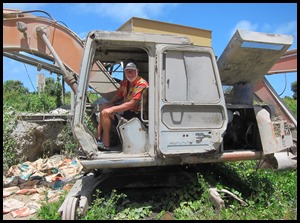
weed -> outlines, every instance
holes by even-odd
[[[16,119],[16,115],[13,109],[9,106],[5,104],[4,103],[3,110],[3,170],[4,172],[8,170],[10,166],[18,164],[17,163],[17,162],[15,154],[15,141],[10,135],[14,127],[17,120]]]
[[[117,190],[112,190],[111,196],[106,199],[105,197],[101,197],[101,191],[97,189],[95,195],[93,195],[97,198],[93,201],[92,205],[87,212],[86,216],[83,217],[82,220],[96,220],[94,219],[103,220],[109,220],[113,219],[116,215],[117,211],[117,204],[120,198],[121,199],[126,197],[126,195],[124,194],[117,194]]]

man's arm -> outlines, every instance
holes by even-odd
[[[135,99],[133,99],[128,102],[123,103],[119,105],[113,106],[105,109],[101,112],[103,116],[104,115],[109,115],[113,113],[120,112],[122,112],[133,109],[139,102],[139,100]]]

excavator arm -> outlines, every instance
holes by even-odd
[[[26,61],[33,65],[37,63],[39,68],[48,68],[51,66],[45,66],[45,63],[38,63],[38,60],[31,60],[31,56],[49,61],[49,64],[53,63],[61,64],[61,67],[53,66],[51,68],[57,67],[60,71],[58,74],[62,74],[66,82],[71,88],[75,92],[77,87],[76,81],[76,77],[71,73],[78,74],[80,67],[81,54],[83,49],[83,44],[79,37],[65,27],[61,25],[51,17],[50,19],[35,16],[29,13],[16,10],[11,10],[3,9],[3,55],[21,61]],[[50,44],[51,50],[44,41],[42,35],[45,36]],[[59,71],[56,69],[50,69],[50,71]]]
[[[297,72],[297,49],[293,49],[286,52],[276,63],[269,71],[268,73],[269,75],[271,74],[286,73]]]
[[[252,99],[254,98],[261,102],[273,105],[275,108],[275,115],[280,116],[288,123],[296,127],[297,123],[296,119],[292,113],[269,83],[265,77],[266,74],[271,75],[281,73],[297,72],[297,49],[291,50],[287,50],[291,45],[294,37],[286,35],[281,35],[282,39],[278,39],[278,43],[274,44],[272,41],[274,36],[262,33],[253,34],[253,33],[243,30],[239,30],[234,35],[218,60],[218,66],[222,82],[225,85],[233,86],[232,94],[227,97],[229,103],[247,103],[252,104]],[[261,40],[264,44],[260,44]]]
[[[280,97],[273,88],[265,77],[259,81],[254,88],[256,100],[257,99],[262,102],[266,102],[275,106],[276,113],[285,119],[288,123],[293,124],[297,128],[297,120],[293,114],[281,99]],[[280,58],[273,67],[269,70],[268,75],[270,75],[282,73],[286,73],[297,72],[297,49],[293,49],[288,51],[282,56]]]
[[[83,40],[68,28],[62,25],[55,20],[47,13],[41,10],[23,11],[11,9],[3,9],[3,56],[38,67],[38,70],[45,69],[63,76],[64,80],[71,88],[75,93],[77,90],[77,80],[79,75],[84,45]],[[90,79],[89,86],[97,92],[104,98],[109,99],[113,96],[118,86],[118,84],[99,60],[93,68],[94,71]],[[34,12],[44,13],[49,17],[47,18],[33,15]]]

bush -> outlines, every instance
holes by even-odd
[[[13,130],[15,126],[16,121],[16,114],[13,108],[4,103],[3,108],[3,171],[7,171],[8,170],[10,166],[17,164],[16,162],[15,151],[15,141],[10,135]]]
[[[294,99],[290,97],[286,97],[284,98],[283,99],[284,103],[285,103],[297,119],[297,100]]]

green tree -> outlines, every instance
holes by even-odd
[[[4,82],[3,87],[3,93],[7,93],[16,92],[22,94],[27,94],[29,92],[28,88],[24,87],[23,83],[21,81],[17,80],[8,80]]]
[[[35,92],[29,92],[29,90],[28,89],[24,87],[22,82],[18,80],[9,80],[3,83],[3,105],[5,104],[7,106],[13,108],[11,109],[16,111],[37,112],[46,112],[55,109],[56,104],[55,97],[43,92],[39,95]],[[51,79],[49,83],[52,83]]]
[[[297,99],[297,81],[296,81],[292,83],[291,86],[291,90],[294,92],[293,97],[296,101]]]
[[[55,96],[55,80],[53,78],[49,77],[48,76],[45,80],[45,88],[44,92],[49,95],[51,96]]]
[[[60,107],[62,104],[62,85],[61,85],[59,76],[57,76],[57,79],[55,83],[55,87],[54,89],[56,101],[56,107]]]
[[[297,119],[297,100],[294,99],[288,96],[284,97],[283,100],[284,102],[295,116]]]
[[[3,83],[3,104],[7,103],[5,104],[8,106],[16,109],[22,107],[22,105],[27,98],[27,95],[30,94],[28,88],[24,87],[22,82],[18,80],[9,80]]]

